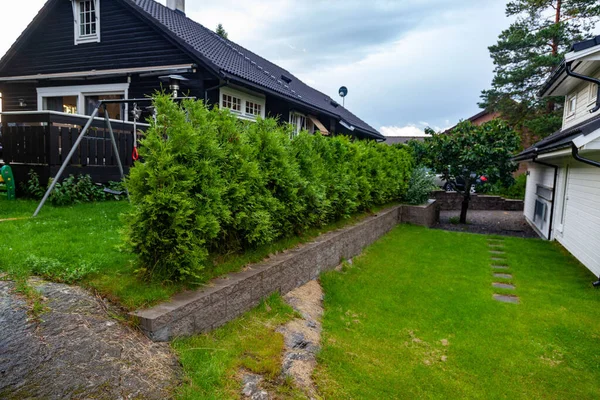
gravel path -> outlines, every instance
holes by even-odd
[[[499,235],[535,238],[539,237],[526,221],[522,211],[487,211],[469,210],[467,214],[467,225],[453,224],[449,222],[450,218],[460,216],[460,211],[440,211],[440,221],[436,228],[453,231],[458,231],[485,234],[497,234]]]
[[[172,390],[178,381],[180,367],[167,344],[155,344],[140,333],[116,321],[110,315],[119,315],[119,311],[79,287],[40,281],[31,282],[47,300],[48,312],[41,315],[41,323],[29,321],[25,302],[14,290],[14,283],[0,280],[0,399],[131,399],[135,398],[154,399],[163,399],[171,397]]]

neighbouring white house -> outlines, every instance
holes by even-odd
[[[524,213],[527,220],[542,238],[558,241],[596,276],[600,276],[600,73],[600,35],[592,39],[574,44],[561,65],[552,75],[541,90],[540,96],[565,96],[565,103],[562,129],[520,153],[515,160],[527,163],[527,181]]]

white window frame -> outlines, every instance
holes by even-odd
[[[296,136],[303,130],[309,130],[309,120],[308,115],[297,111],[290,111],[289,116],[289,123],[293,128],[292,138]],[[300,127],[300,120],[297,118],[303,118],[304,122]],[[294,124],[294,118],[296,118],[296,122]]]
[[[38,111],[44,111],[44,98],[51,97],[63,97],[74,96],[78,97],[77,108],[77,115],[85,115],[85,96],[104,95],[123,95],[124,99],[128,99],[129,83],[121,83],[119,84],[87,85],[52,87],[47,87],[37,88],[37,97]],[[126,103],[124,115],[126,122],[128,119],[128,106]]]
[[[593,83],[590,83],[588,87],[588,95],[589,105],[595,105],[597,98],[597,85]]]
[[[244,120],[255,121],[258,117],[265,118],[265,113],[266,101],[265,97],[257,93],[253,94],[231,88],[232,87],[221,87],[219,93],[219,108],[224,109],[229,109],[224,104],[223,99],[223,95],[227,95],[241,99],[240,107],[240,111],[230,110],[230,111],[239,118]],[[251,102],[261,106],[261,110],[260,115],[257,115],[246,113],[246,102]]]
[[[72,0],[73,15],[74,21],[74,44],[76,45],[88,43],[98,43],[101,41],[101,37],[100,4],[100,0]],[[88,35],[81,35],[80,28],[81,24],[80,15],[80,4],[84,1],[91,1],[94,3],[96,18],[95,22],[96,24],[96,33]]]
[[[567,104],[566,105],[566,118],[569,118],[575,116],[576,111],[577,107],[577,96],[576,94],[574,95],[568,96],[566,100]],[[573,108],[571,108],[571,104],[573,104]],[[571,101],[574,100],[574,102]]]

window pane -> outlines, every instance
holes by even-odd
[[[101,95],[85,96],[85,115],[91,115],[95,108],[97,108],[99,104],[99,100],[122,99],[125,97],[123,95],[113,94],[109,94],[105,95],[99,94]],[[122,104],[107,104],[107,108],[110,118],[119,120],[123,119]],[[104,108],[102,107],[99,111],[99,116],[104,118]]]
[[[77,114],[77,108],[78,96],[58,96],[56,97],[45,97],[43,103],[43,109],[52,111],[63,112],[71,114]]]

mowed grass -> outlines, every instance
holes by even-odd
[[[0,194],[0,272],[22,278],[32,274],[32,260],[42,260],[37,264],[43,264],[50,260],[60,265],[53,275],[45,278],[60,281],[62,275],[69,277],[73,273],[82,277],[72,282],[95,290],[128,310],[147,307],[168,299],[174,294],[186,289],[193,289],[215,277],[238,270],[250,263],[259,262],[266,257],[310,240],[325,231],[342,227],[366,217],[368,213],[358,214],[348,219],[322,227],[308,230],[300,236],[287,238],[240,253],[222,255],[214,254],[209,261],[211,268],[206,268],[198,282],[150,282],[140,279],[136,273],[135,256],[125,246],[122,231],[124,224],[123,216],[132,206],[126,201],[114,201],[79,204],[68,207],[45,206],[37,218],[30,218],[39,202],[27,200],[8,201]]]
[[[321,394],[328,399],[476,398],[493,399],[600,399],[600,354],[597,350],[600,339],[598,316],[600,293],[589,284],[595,278],[559,245],[535,239],[503,238],[508,264],[521,304],[507,304],[492,300],[492,293],[509,293],[491,288],[492,281],[505,281],[493,277],[487,236],[448,232],[404,225],[398,227],[369,248],[342,272],[329,272],[322,277],[325,294],[324,330],[318,368],[314,375]]]

